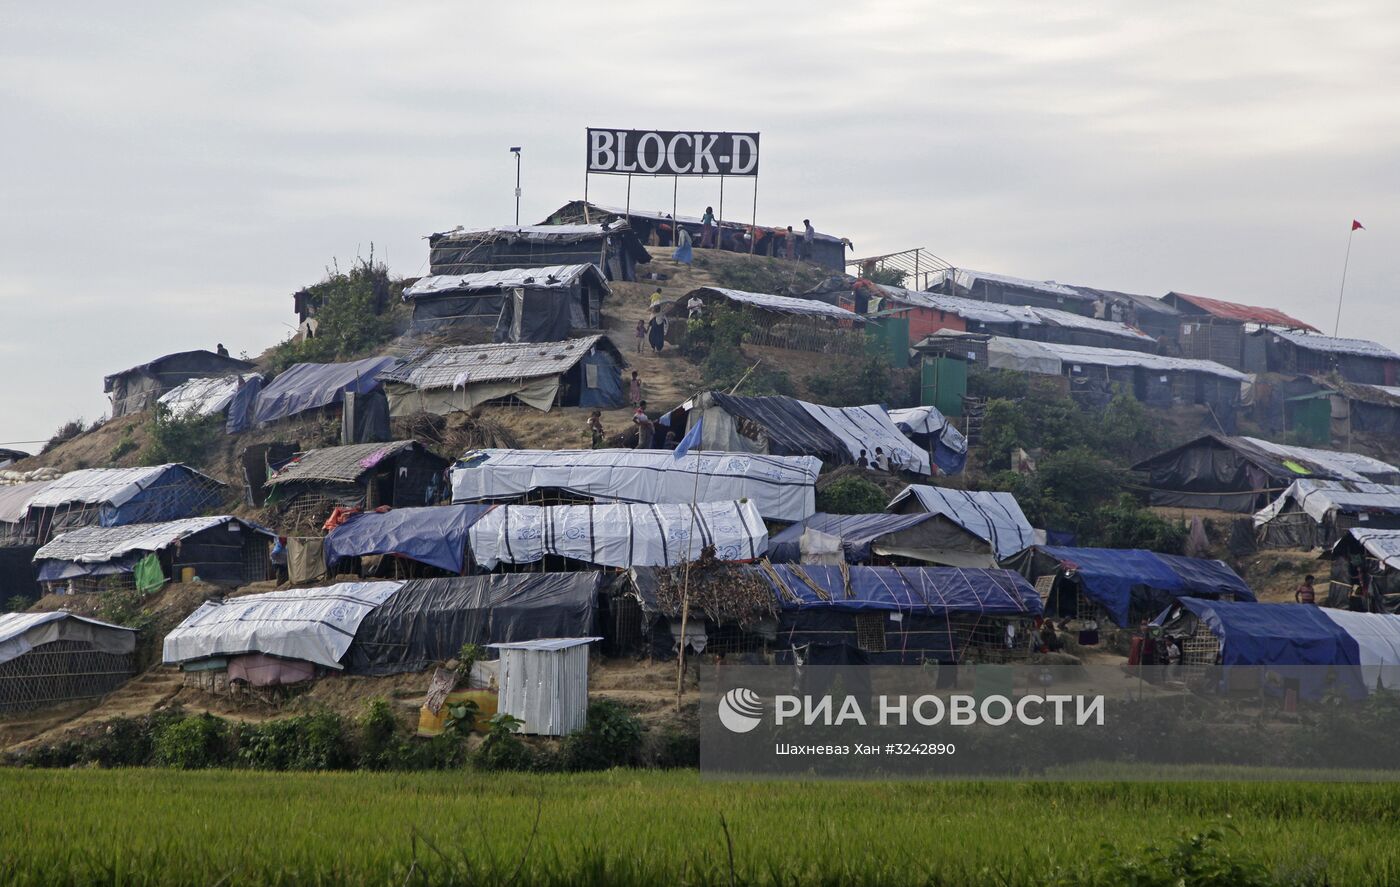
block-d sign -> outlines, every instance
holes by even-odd
[[[587,133],[587,169],[589,173],[683,176],[706,175],[757,176],[759,156],[759,133],[685,132],[588,128]]]

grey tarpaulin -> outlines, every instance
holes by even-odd
[[[969,491],[941,488],[925,485],[909,485],[889,503],[888,511],[901,514],[925,512],[943,516],[974,536],[987,542],[995,559],[1004,559],[1034,544],[1034,532],[1014,496],[1008,492]]]

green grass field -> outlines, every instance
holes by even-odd
[[[1092,879],[1105,841],[1131,857],[1213,826],[1229,824],[1217,854],[1262,865],[1270,881],[1285,883],[1395,883],[1400,881],[1400,788],[1384,784],[1248,783],[793,783],[711,782],[691,772],[614,771],[596,775],[384,774],[283,774],[240,771],[0,770],[0,852],[6,884],[432,884],[459,883],[574,884],[1024,884]],[[732,842],[732,869],[722,816]]]

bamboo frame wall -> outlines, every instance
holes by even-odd
[[[61,640],[35,647],[27,653],[0,665],[0,711],[21,710],[69,701],[103,696],[125,683],[134,673],[133,654],[117,654],[98,651],[84,641]]]

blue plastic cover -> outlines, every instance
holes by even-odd
[[[385,356],[344,363],[322,364],[303,363],[291,366],[264,387],[258,396],[254,416],[254,424],[263,424],[342,401],[346,390],[362,395],[379,386],[379,374],[396,365],[399,358]]]
[[[610,354],[601,349],[595,349],[583,358],[581,371],[583,378],[579,391],[579,406],[585,408],[596,408],[609,409],[624,406],[627,402],[622,386],[620,369]],[[597,387],[588,387],[588,371],[590,367],[595,368]]]
[[[492,506],[488,505],[465,504],[459,505],[393,509],[384,513],[370,512],[353,515],[348,521],[330,532],[324,541],[324,555],[327,566],[333,569],[339,559],[369,555],[395,554],[457,574],[464,573],[464,554],[470,526]]]
[[[931,513],[899,514],[884,513],[847,515],[839,514],[816,513],[803,522],[791,525],[769,539],[769,559],[774,563],[796,563],[800,561],[800,539],[807,529],[841,538],[845,559],[850,563],[862,563],[870,558],[870,544],[880,537],[913,527],[933,517]]]
[[[1065,570],[1073,570],[1087,596],[1105,608],[1118,626],[1127,626],[1130,620],[1129,611],[1133,604],[1152,612],[1159,606],[1165,607],[1174,599],[1189,595],[1214,597],[1229,593],[1242,601],[1252,602],[1256,600],[1252,591],[1234,571],[1222,562],[1163,554],[1137,549],[1076,548],[1043,545],[1040,550],[1060,561]]]
[[[262,376],[253,375],[236,392],[228,406],[225,430],[228,434],[240,433],[252,427],[254,410],[263,385]]]
[[[888,611],[942,614],[949,612],[969,612],[993,615],[1041,615],[1042,603],[1034,588],[1019,574],[1007,570],[936,567],[849,567],[850,587],[848,596],[841,568],[836,566],[798,565],[773,565],[773,570],[784,587],[778,588],[765,571],[759,571],[774,589],[779,607],[784,610],[826,610],[843,612]],[[812,585],[823,590],[819,595]]]

